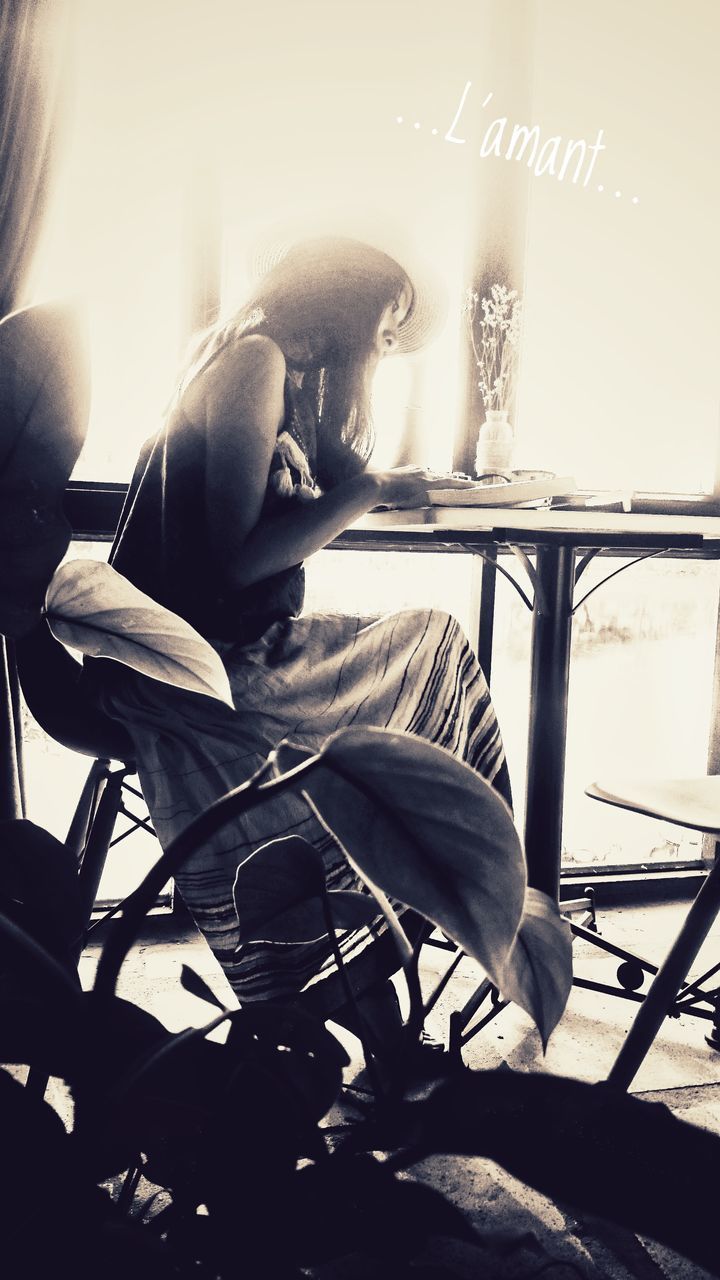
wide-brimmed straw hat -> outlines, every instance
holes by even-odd
[[[294,246],[305,241],[358,241],[383,253],[394,260],[410,280],[413,290],[413,301],[409,314],[398,329],[398,348],[400,352],[411,353],[423,347],[439,334],[447,313],[446,291],[441,280],[415,250],[410,234],[390,226],[384,221],[379,225],[377,221],[337,218],[330,226],[326,220],[310,219],[288,225],[268,227],[255,241],[250,251],[249,264],[251,278],[256,282],[277,266]]]

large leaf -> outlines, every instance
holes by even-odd
[[[80,938],[83,928],[83,920],[79,889],[77,862],[73,854],[49,832],[26,819],[0,821],[0,901],[6,907],[6,899],[22,905],[22,915],[12,914],[12,918],[23,922],[23,926],[52,953],[66,959],[75,941]]]
[[[218,699],[232,707],[233,703],[226,671],[217,653],[189,624],[150,598],[103,561],[75,560],[61,565],[52,578],[45,600],[45,609],[50,629],[59,641],[90,656],[112,658],[154,679]]]
[[[0,633],[17,638],[29,634],[40,621],[43,599],[52,574],[67,551],[72,531],[63,508],[64,491],[86,436],[90,396],[89,358],[85,326],[77,306],[57,301],[30,306],[5,317],[0,324]]]
[[[272,1076],[294,1100],[303,1100],[303,1111],[310,1107],[313,1120],[317,1122],[326,1114],[341,1090],[343,1068],[351,1063],[346,1050],[320,1019],[292,1006],[269,1005],[259,1002],[247,1004],[233,1015],[227,1042],[227,1051],[258,1065],[267,1077]]]
[[[278,912],[263,924],[258,923],[246,941],[257,943],[272,942],[296,945],[318,941],[329,934],[321,897],[307,899],[284,911]],[[334,928],[340,931],[354,930],[369,925],[378,918],[379,912],[377,904],[371,895],[349,890],[330,890],[327,895]]]
[[[238,867],[233,892],[239,927],[240,947],[251,942],[276,942],[295,944],[317,941],[328,933],[323,903],[325,876],[322,856],[308,841],[296,835],[273,840],[261,846]],[[335,928],[354,929],[370,923],[377,915],[376,903],[367,894],[338,890],[327,893]]]
[[[182,964],[180,979],[183,988],[200,999],[210,1004],[221,1011],[225,1012],[225,1006],[202,976],[186,964]]]
[[[563,1013],[572,985],[572,941],[569,923],[560,914],[557,904],[543,892],[529,887],[526,894],[523,916],[518,934],[506,961],[498,984],[503,996],[519,1005],[532,1017],[540,1032],[544,1047]]]
[[[303,780],[303,790],[314,809],[339,840],[351,864],[368,883],[381,888],[430,919],[479,961],[497,986],[521,920],[526,880],[523,852],[507,805],[484,779],[446,751],[415,736],[372,729],[346,729],[331,737],[323,749],[321,766]]]
[[[326,931],[320,908],[319,931],[313,932],[318,915],[313,911],[310,932],[304,927],[306,904],[312,908],[312,899],[322,894],[324,887],[324,869],[321,855],[309,842],[298,836],[289,836],[273,840],[261,846],[243,862],[239,864],[233,888],[233,895],[238,918],[240,946],[251,941],[270,940],[273,933],[272,924],[277,916],[296,916],[296,928],[305,935],[292,940],[310,941],[322,936]]]
[[[61,1214],[73,1212],[73,1194],[79,1203],[87,1201],[88,1181],[78,1163],[72,1141],[56,1111],[31,1089],[27,1089],[3,1070],[0,1070],[0,1123],[2,1134],[2,1160],[0,1164],[0,1230],[3,1242],[3,1275],[36,1277],[53,1274],[45,1247],[48,1235],[57,1247],[59,1243],[58,1228]],[[49,1270],[43,1271],[36,1265],[41,1258]]]

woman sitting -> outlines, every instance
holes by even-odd
[[[184,374],[162,429],[142,447],[111,557],[114,566],[148,594],[190,622],[219,652],[228,672],[236,710],[140,676],[117,664],[106,664],[104,705],[133,734],[143,792],[160,842],[165,847],[195,815],[250,776],[283,738],[317,750],[332,732],[346,726],[373,726],[423,735],[478,770],[510,803],[510,789],[501,739],[485,679],[463,633],[451,616],[431,609],[403,611],[383,618],[303,613],[303,562],[375,505],[426,506],[431,479],[421,468],[371,470],[370,386],[381,357],[413,347],[414,285],[394,260],[364,243],[339,239],[301,242],[270,271],[238,313],[203,336]],[[241,1001],[297,1001],[318,1014],[345,1021],[342,990],[327,939],[304,945],[250,944],[239,948],[233,886],[238,864],[267,841],[292,834],[305,837],[323,853],[329,888],[358,887],[356,879],[335,843],[298,795],[283,794],[226,827],[190,859],[176,877],[181,894]],[[374,925],[344,934],[340,945],[351,983],[380,1034],[398,1020],[390,974],[398,967],[392,941],[380,916]]]

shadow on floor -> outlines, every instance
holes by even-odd
[[[489,1160],[433,1157],[414,1168],[413,1175],[431,1182],[465,1211],[480,1235],[480,1248],[443,1245],[440,1257],[429,1253],[426,1262],[451,1266],[458,1277],[491,1277],[495,1280],[528,1280],[534,1276],[621,1280],[700,1280],[708,1274],[669,1250],[588,1217],[580,1217],[520,1183]],[[505,1065],[516,1071],[548,1072],[591,1082],[605,1079],[637,1007],[623,1000],[575,988],[545,1056],[536,1030],[522,1012],[510,1006],[497,1016],[462,1052],[467,1066],[479,1071]],[[661,1101],[682,1118],[720,1134],[720,1056],[704,1042],[711,1024],[686,1016],[666,1021],[633,1084],[633,1092],[652,1101]],[[180,938],[141,943],[133,949],[122,972],[118,993],[152,1012],[172,1031],[207,1021],[207,1006],[179,986],[180,968],[185,963],[201,973],[223,1001],[234,1004],[230,990],[203,940],[189,931]],[[608,937],[659,963],[676,933],[687,904],[661,903],[645,907],[625,906],[604,912],[598,923]],[[438,1039],[446,1036],[449,1012],[462,1006],[482,976],[474,962],[464,959],[433,1013],[428,1028]],[[613,958],[583,942],[575,946],[575,972],[602,981],[613,981]],[[699,974],[716,960],[720,951],[720,925],[714,926],[692,971]],[[356,1079],[363,1066],[359,1045],[350,1034],[333,1027],[353,1058],[345,1079]],[[425,984],[448,963],[445,954],[426,947],[421,968]],[[91,949],[81,962],[83,985],[91,985],[97,953]],[[323,1277],[352,1280],[352,1272],[330,1269],[317,1273]]]

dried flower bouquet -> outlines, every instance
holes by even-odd
[[[480,298],[477,292],[470,287],[467,291],[464,309],[478,372],[478,384],[486,411],[509,411],[514,396],[517,373],[522,311],[522,302],[516,290],[497,284],[491,286],[490,297]]]

